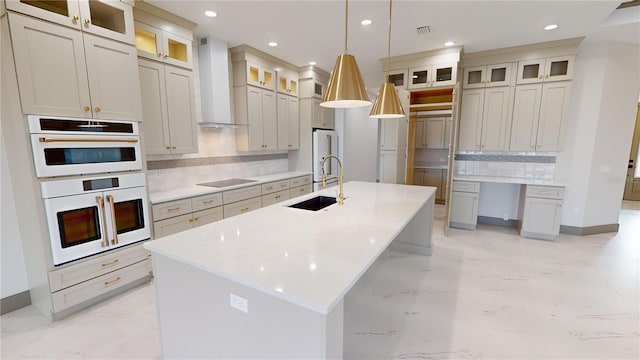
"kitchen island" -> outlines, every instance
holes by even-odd
[[[307,358],[322,359],[342,357],[344,296],[390,244],[399,249],[429,255],[431,251],[431,236],[435,188],[414,186],[357,182],[349,182],[344,185],[345,205],[334,204],[318,211],[293,208],[288,206],[319,195],[336,196],[336,187],[309,194],[245,214],[144,243],[152,253],[164,358]]]

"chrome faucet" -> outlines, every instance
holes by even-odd
[[[325,187],[327,178],[337,178],[339,182],[339,193],[337,198],[339,206],[344,204],[343,183],[343,169],[342,164],[340,160],[337,156],[333,155],[328,155],[323,158],[321,163],[322,175],[322,187]],[[324,168],[325,161],[331,158],[335,158],[338,162],[339,166],[339,172],[338,176],[332,175],[326,175]]]

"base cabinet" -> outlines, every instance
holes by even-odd
[[[471,230],[475,230],[477,224],[479,197],[480,183],[476,182],[458,181],[453,181],[453,184],[451,200],[450,227],[467,229]]]
[[[417,185],[435,187],[437,188],[435,194],[435,199],[437,203],[444,203],[446,195],[445,189],[446,185],[447,171],[446,169],[434,169],[414,168],[414,175],[413,184]]]
[[[524,237],[541,238],[539,239],[553,240],[558,239],[562,210],[564,191],[564,187],[538,186],[530,186],[524,186],[521,192],[521,204],[520,216],[522,220],[520,230],[520,235]]]

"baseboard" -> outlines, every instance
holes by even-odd
[[[5,314],[19,309],[27,306],[31,305],[31,299],[29,290],[0,299],[0,316]]]
[[[619,228],[619,224],[610,224],[594,226],[586,227],[578,227],[562,225],[560,227],[560,233],[574,235],[582,236],[599,234],[613,232],[618,232]]]
[[[518,220],[511,219],[505,220],[501,218],[493,217],[482,216],[478,216],[478,221],[477,219],[478,224],[479,224],[508,227],[517,227],[518,221]]]

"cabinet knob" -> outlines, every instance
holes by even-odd
[[[102,112],[101,111],[100,107],[96,107],[95,110],[96,113]]]
[[[85,112],[87,112],[91,110],[90,106],[85,106],[84,109]]]
[[[166,149],[169,150],[172,148],[169,146],[167,146]]]
[[[77,15],[73,15],[72,20],[75,25],[79,19],[79,16]]]
[[[193,221],[198,221],[199,219],[199,217],[197,217],[193,219],[195,220]]]
[[[560,203],[559,202],[558,207],[562,207],[562,204]]]
[[[189,219],[188,222],[191,223],[194,221],[193,219]]]
[[[162,52],[158,52],[158,56],[162,57],[164,54]]]
[[[168,57],[168,53],[166,53],[162,56],[165,58],[167,58]]]
[[[550,77],[551,76],[547,74],[546,76],[545,74],[545,77],[546,79]]]
[[[84,22],[84,23],[87,27],[90,23],[90,19],[85,19]]]
[[[537,78],[541,79],[545,78],[541,75]]]
[[[176,146],[171,146],[171,149],[174,150],[176,149]]]

